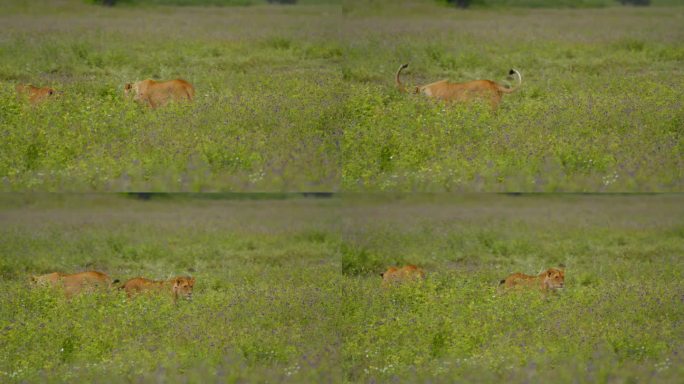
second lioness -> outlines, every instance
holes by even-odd
[[[19,84],[15,86],[15,89],[19,98],[25,98],[31,105],[35,105],[50,98],[59,93],[54,89],[50,87],[37,87],[30,84]]]
[[[150,79],[140,81],[124,85],[124,95],[128,97],[132,96],[134,100],[142,104],[145,104],[152,108],[156,108],[167,104],[172,101],[192,101],[194,97],[195,91],[193,85],[182,79],[177,79],[159,82]]]
[[[69,297],[82,292],[100,289],[106,289],[110,288],[112,284],[118,282],[118,280],[112,281],[110,277],[104,273],[96,271],[87,271],[73,274],[68,274],[57,272],[41,275],[34,275],[30,277],[32,284],[39,286],[46,286],[63,289],[65,294]]]
[[[174,301],[176,301],[179,297],[191,298],[195,281],[195,277],[182,276],[178,276],[167,280],[156,281],[140,277],[134,278],[127,281],[121,286],[121,289],[125,290],[128,296],[131,297],[137,293],[148,292],[166,292],[172,294]]]
[[[536,276],[523,274],[524,273],[515,273],[500,281],[500,285],[507,289],[519,287],[531,287],[539,289],[543,291],[550,290],[560,289],[564,288],[564,279],[565,271],[561,269],[551,268]]]
[[[406,265],[399,268],[394,267],[390,267],[384,272],[379,275],[383,278],[382,285],[384,286],[388,286],[392,284],[405,282],[409,281],[413,281],[422,280],[425,278],[425,273],[423,269],[414,265]]]
[[[488,102],[493,109],[498,107],[503,95],[516,91],[522,83],[522,75],[516,70],[512,68],[509,72],[510,76],[517,75],[518,79],[518,86],[514,88],[507,88],[491,80],[475,80],[466,82],[456,83],[446,80],[442,80],[425,85],[415,87],[413,93],[419,93],[428,97],[450,102],[463,102],[477,100]],[[408,67],[408,64],[402,64],[395,75],[395,83],[399,90],[403,92],[407,92],[400,80],[400,75],[402,70]]]

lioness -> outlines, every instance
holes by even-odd
[[[125,97],[133,96],[133,99],[140,103],[145,104],[152,108],[156,108],[165,105],[171,101],[184,101],[182,100],[192,101],[195,93],[194,88],[190,83],[182,79],[178,79],[160,82],[148,79],[133,83],[129,83],[124,86],[124,93]]]
[[[551,268],[535,276],[528,275],[521,273],[515,273],[500,281],[500,285],[506,288],[521,287],[534,287],[544,291],[548,290],[564,288],[564,270]]]
[[[192,292],[195,281],[195,277],[179,276],[163,281],[156,281],[140,277],[131,279],[125,282],[120,288],[124,290],[129,298],[138,293],[145,292],[166,292],[171,293],[175,303],[180,295],[181,296],[191,300],[192,296]]]
[[[18,97],[22,97],[27,98],[30,104],[34,105],[47,99],[47,98],[57,94],[58,93],[55,89],[48,87],[44,87],[40,88],[29,84],[19,84],[15,86],[15,88]]]
[[[35,275],[31,276],[31,282],[38,286],[49,286],[63,289],[68,298],[76,294],[85,291],[90,291],[95,289],[110,288],[113,283],[117,283],[118,280],[112,281],[110,277],[104,273],[96,271],[89,271],[72,274],[67,274],[56,272],[37,276]]]
[[[383,278],[382,285],[387,286],[394,283],[399,283],[407,281],[412,281],[421,280],[425,278],[425,274],[424,270],[414,265],[407,265],[400,268],[392,267],[388,268],[387,271],[379,274]]]
[[[509,75],[517,75],[518,79],[518,86],[514,88],[507,88],[490,80],[477,80],[460,83],[454,83],[447,80],[442,80],[425,85],[415,87],[414,93],[420,93],[428,97],[443,100],[449,102],[463,102],[473,100],[481,100],[489,103],[494,110],[498,106],[503,94],[511,93],[517,90],[522,83],[522,76],[516,69],[510,69]],[[399,68],[396,74],[395,79],[396,85],[401,92],[408,92],[400,80],[400,75],[402,70],[408,67],[408,64],[403,64]]]

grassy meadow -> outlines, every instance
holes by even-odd
[[[684,206],[682,196],[462,195],[346,195],[325,199],[288,198],[254,200],[214,195],[153,197],[147,201],[116,195],[0,195],[0,271],[4,288],[0,294],[0,382],[460,382],[577,382],[581,383],[676,382],[684,373],[684,304]],[[173,304],[169,297],[144,296],[128,301],[121,292],[80,295],[69,301],[57,292],[29,287],[28,275],[55,271],[98,269],[122,280],[140,275],[158,279],[189,273],[197,278],[193,300]],[[513,271],[534,272],[562,264],[566,266],[566,289],[554,295],[529,292],[502,294],[497,291],[498,281]],[[417,263],[429,273],[425,282],[382,290],[378,273],[390,265]]]
[[[436,7],[429,2],[410,2],[369,8],[348,6],[343,39],[347,42],[342,69],[343,77],[352,90],[344,113],[351,118],[344,131],[342,184],[344,190],[425,191],[682,191],[684,140],[684,75],[681,64],[684,57],[684,28],[681,23],[684,7],[613,7],[593,9],[474,8],[466,11]],[[401,94],[394,89],[393,76],[401,63],[410,63],[402,78],[409,87],[446,79],[457,81],[488,79],[505,83],[509,68],[517,68],[524,77],[520,91],[506,96],[496,112],[484,105],[462,105],[451,107],[425,100],[422,96]]]
[[[338,22],[339,8],[333,5],[303,6],[293,9],[274,6],[246,7],[186,7],[122,6],[107,8],[76,1],[60,1],[25,7],[21,1],[0,5],[0,25],[4,26],[0,46],[0,127],[4,135],[0,144],[0,176],[5,190],[72,191],[102,190],[106,191],[305,190],[335,190],[339,184],[340,162],[339,138],[343,129],[339,113],[344,88],[337,65],[343,50],[335,39],[338,30],[329,26]],[[152,111],[123,99],[124,84],[146,78],[169,79],[181,77],[195,84],[196,102]],[[65,92],[56,101],[33,108],[15,99],[14,85],[20,82],[49,86]]]
[[[683,376],[684,264],[684,207],[681,196],[581,196],[547,195],[510,196],[487,195],[360,197],[344,205],[341,256],[344,288],[343,366],[347,382],[505,382],[510,383],[551,382],[595,383],[674,382]],[[502,294],[498,289],[498,282],[513,272],[535,273],[565,264],[567,288],[555,295],[530,292]],[[378,271],[389,265],[401,265],[411,263],[421,266],[429,273],[425,282],[386,290],[379,289]]]
[[[333,383],[382,382],[485,382],[672,383],[684,378],[684,196],[677,194],[600,194],[604,192],[681,192],[684,186],[684,9],[674,0],[653,0],[652,7],[622,7],[609,0],[582,0],[580,8],[548,7],[550,0],[484,0],[463,11],[430,0],[374,1],[303,0],[289,7],[258,0],[128,0],[108,9],[88,0],[7,0],[0,3],[0,192],[0,216],[0,382],[292,382]],[[149,295],[129,300],[119,289],[67,298],[57,290],[29,286],[30,274],[100,270],[123,282],[139,275],[158,280],[186,274],[197,278],[193,300],[175,303],[166,295]],[[477,103],[448,105],[396,90],[393,75],[402,63],[410,64],[402,79],[410,87],[446,78],[455,81],[489,79],[508,84],[505,75],[513,67],[524,75],[521,89],[505,97],[497,111]],[[147,78],[170,79],[181,77],[195,84],[196,100],[152,110],[123,98],[123,84]],[[512,272],[534,273],[562,265],[566,270],[566,288],[554,293],[499,291],[498,282]],[[428,271],[426,281],[382,289],[379,274],[391,265],[416,264]],[[15,96],[18,83],[54,87],[63,93],[34,107]],[[597,194],[495,194],[478,192],[566,192],[597,192]],[[102,194],[127,191],[163,192],[150,195]],[[164,192],[230,192],[222,194],[164,194]],[[342,194],[289,194],[304,191]]]
[[[683,99],[684,7],[668,6],[636,7],[613,6],[579,9],[476,7],[463,12],[432,1],[303,1],[293,7],[259,3],[242,7],[163,6],[133,1],[109,9],[78,0],[29,3],[12,0],[0,4],[0,132],[0,181],[5,191],[590,191],[680,191],[684,178]],[[519,92],[506,96],[497,112],[477,104],[448,106],[394,90],[393,73],[404,62],[411,64],[403,79],[409,86],[447,78],[456,81],[484,78],[501,81],[511,66],[520,70],[525,81]],[[122,99],[123,84],[145,78],[166,79],[182,77],[196,85],[196,102],[151,111]],[[18,83],[54,86],[65,94],[33,109],[15,98],[14,87]]]
[[[340,338],[335,326],[341,276],[335,254],[336,235],[333,211],[336,201],[155,201],[140,201],[125,197],[76,195],[52,196],[5,195],[0,198],[0,271],[3,283],[12,287],[0,294],[0,382],[205,382],[210,379],[219,382],[274,382],[283,381],[332,382],[341,375],[339,368]],[[122,281],[139,276],[162,280],[179,274],[197,277],[193,300],[174,306],[170,297],[143,296],[129,302],[123,293],[81,295],[68,302],[63,295],[47,290],[27,290],[28,276],[54,270],[69,271],[99,269]]]

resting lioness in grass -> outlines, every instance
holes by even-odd
[[[119,280],[112,281],[110,277],[104,273],[96,271],[89,271],[72,274],[67,274],[56,272],[37,276],[35,275],[31,276],[31,282],[38,286],[48,286],[63,289],[68,298],[75,294],[87,291],[91,291],[97,289],[107,289],[111,287],[112,283],[117,283]]]
[[[26,98],[30,104],[34,105],[43,101],[50,97],[54,96],[58,93],[55,89],[48,87],[36,87],[32,85],[28,84],[19,84],[15,86],[15,89],[19,98]]]
[[[521,273],[515,273],[510,275],[505,279],[500,281],[500,285],[508,289],[518,287],[530,287],[539,289],[543,291],[559,289],[564,288],[564,270],[560,269],[551,268],[536,276],[528,275]]]
[[[195,93],[194,88],[190,83],[182,79],[178,79],[160,82],[148,79],[133,83],[129,83],[124,86],[124,95],[127,97],[133,96],[133,99],[140,103],[145,104],[152,108],[156,108],[165,105],[171,101],[192,101]]]
[[[166,292],[172,294],[175,303],[180,296],[191,300],[193,288],[195,281],[195,277],[179,276],[163,281],[156,281],[140,277],[131,279],[125,282],[120,288],[124,290],[129,298],[136,294],[144,292]]]
[[[382,285],[384,286],[388,286],[394,283],[400,283],[408,281],[412,281],[421,280],[425,278],[425,274],[424,270],[414,265],[407,265],[400,268],[392,267],[389,268],[384,272],[379,275],[383,278]]]
[[[479,100],[488,102],[493,109],[499,105],[503,94],[508,94],[517,90],[522,83],[522,78],[520,73],[514,69],[510,69],[509,75],[517,75],[518,79],[518,86],[514,88],[507,88],[491,80],[477,80],[459,83],[454,83],[447,80],[442,80],[425,85],[415,87],[413,93],[419,93],[429,97],[450,102],[464,102],[474,100]],[[395,77],[395,83],[399,90],[403,92],[408,92],[400,80],[400,75],[402,70],[408,67],[408,64],[404,64],[399,67]]]

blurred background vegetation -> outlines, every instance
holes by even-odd
[[[569,7],[573,8],[582,7],[604,7],[618,4],[639,6],[658,5],[682,5],[682,0],[421,0],[425,2],[430,1],[466,8],[471,6],[478,7]],[[365,4],[374,5],[378,3],[396,4],[404,1],[366,0],[85,0],[85,2],[110,6],[120,4],[190,5],[199,6],[209,5],[214,6],[237,6],[254,5],[267,3],[273,4],[348,4],[361,5]],[[414,0],[410,2],[421,2]]]
[[[242,6],[262,4],[322,4],[341,4],[342,0],[84,0],[88,3],[97,4],[102,4],[108,6],[113,6],[119,4],[152,5],[171,5],[194,6]]]
[[[662,6],[667,6],[680,5],[684,4],[681,0],[435,0],[439,2],[463,8],[471,6],[480,7],[551,7],[555,8],[560,7],[578,8],[587,7],[604,7],[618,4],[636,6],[647,6],[651,5]]]

